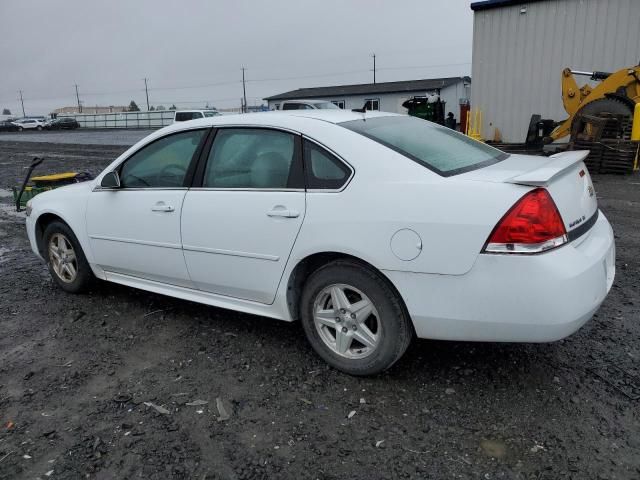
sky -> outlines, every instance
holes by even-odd
[[[373,82],[373,53],[376,53],[376,82],[469,75],[471,70],[472,21],[471,0],[173,0],[65,0],[0,0],[0,22],[3,40],[0,49],[0,109],[9,108],[13,114],[21,114],[19,90],[23,92],[26,115],[45,115],[57,107],[76,105],[75,84],[84,106],[127,105],[132,99],[145,111],[146,105],[144,79],[148,78],[149,104],[189,108],[212,106],[219,108],[239,107],[243,92],[241,68],[245,66],[247,105],[261,104],[264,97],[299,88]]]

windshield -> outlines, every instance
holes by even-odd
[[[339,109],[339,107],[334,104],[330,102],[320,102],[316,103],[313,103],[313,106],[317,109]]]
[[[212,117],[220,114],[216,111],[204,111],[204,116],[207,117]]]
[[[396,151],[443,176],[451,176],[486,166],[502,160],[508,157],[506,153],[470,138],[449,128],[411,116],[389,116],[355,120],[338,124],[369,138]]]

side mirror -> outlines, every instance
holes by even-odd
[[[120,183],[120,179],[118,174],[116,171],[112,171],[103,176],[100,187],[108,189],[115,189],[120,188],[121,184]]]

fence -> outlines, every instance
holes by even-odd
[[[172,124],[174,117],[174,110],[166,110],[164,111],[132,112],[104,113],[105,114],[59,114],[57,118],[73,118],[78,121],[82,128],[142,128],[146,129],[153,128],[160,128]]]

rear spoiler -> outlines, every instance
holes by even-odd
[[[518,175],[506,180],[505,183],[510,183],[523,185],[544,187],[548,185],[552,179],[561,174],[574,165],[584,160],[589,154],[589,150],[581,150],[579,151],[569,151],[556,154],[550,156],[548,161],[544,163],[538,168],[523,174]]]

